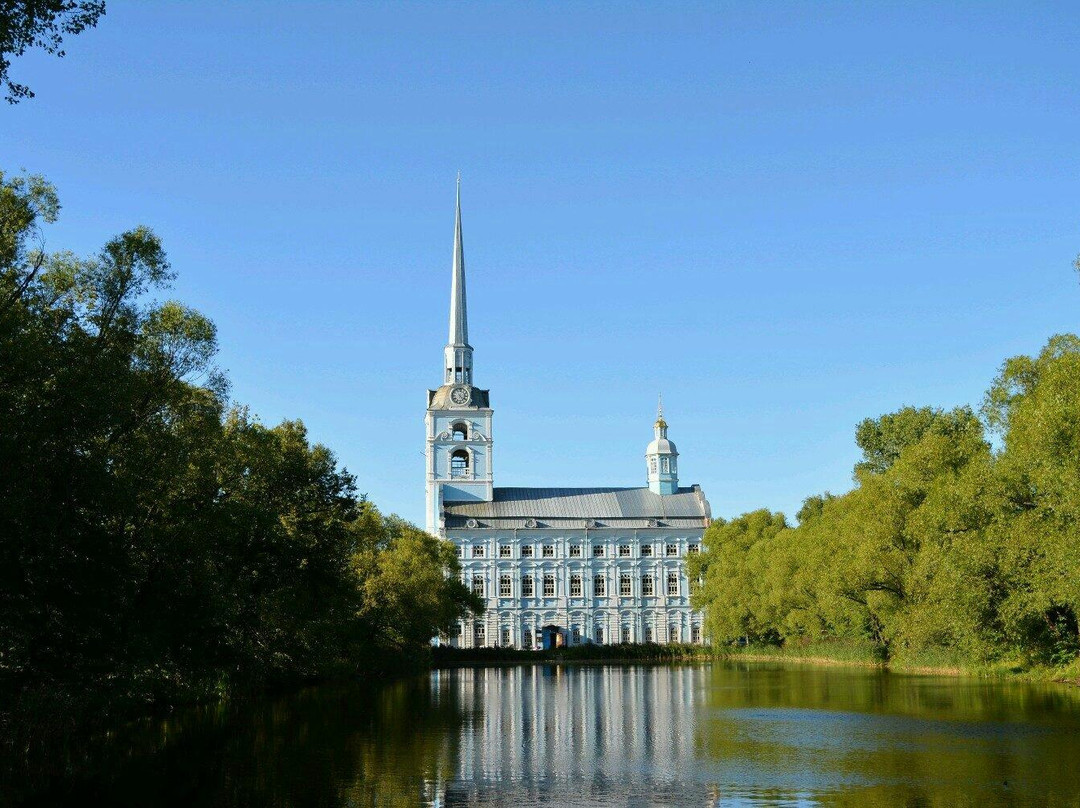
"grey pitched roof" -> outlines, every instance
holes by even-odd
[[[704,526],[710,517],[709,506],[699,486],[689,488],[680,488],[676,494],[661,496],[646,488],[495,488],[493,502],[453,502],[444,504],[443,513],[448,528],[465,526],[469,520],[475,520],[478,526],[495,527],[527,527],[530,519],[539,527],[643,527],[672,526],[689,527]]]

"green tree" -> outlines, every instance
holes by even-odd
[[[28,49],[39,48],[58,57],[64,57],[63,42],[65,36],[72,36],[94,27],[105,12],[105,0],[0,0],[0,83],[6,87],[6,99],[10,105],[35,96],[29,87],[11,80],[9,73],[12,58],[23,55]]]

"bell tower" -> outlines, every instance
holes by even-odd
[[[473,349],[468,341],[467,305],[461,213],[460,174],[457,185],[448,342],[444,349],[442,385],[437,389],[428,391],[428,403],[425,420],[426,432],[426,527],[429,532],[445,536],[441,516],[443,502],[491,501],[493,497],[491,424],[493,411],[489,403],[489,391],[476,388],[473,384]]]
[[[648,486],[652,492],[662,495],[670,495],[678,492],[677,460],[678,454],[675,444],[667,438],[668,425],[663,416],[662,398],[658,402],[657,418],[654,424],[654,438],[647,447],[646,456],[648,472]]]

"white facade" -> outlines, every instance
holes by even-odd
[[[646,487],[636,488],[537,489],[493,487],[492,416],[488,391],[473,387],[473,349],[468,343],[464,258],[459,187],[455,224],[449,336],[444,355],[442,386],[428,392],[426,420],[426,529],[456,544],[466,584],[486,599],[486,614],[461,624],[448,642],[463,647],[494,646],[529,648],[593,643],[702,642],[700,615],[690,609],[685,557],[700,549],[703,534],[710,521],[709,505],[700,487],[678,488],[676,445],[667,438],[668,425],[658,410],[653,440],[646,449]]]

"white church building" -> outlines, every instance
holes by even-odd
[[[527,488],[494,487],[492,410],[489,391],[474,386],[473,349],[469,343],[459,184],[456,208],[448,342],[445,346],[442,385],[428,392],[426,418],[426,529],[456,544],[465,582],[486,601],[486,613],[460,624],[448,643],[462,647],[550,648],[585,643],[702,642],[701,615],[690,608],[685,556],[698,552],[712,514],[700,485],[678,486],[678,454],[660,408],[645,453],[645,487]]]

